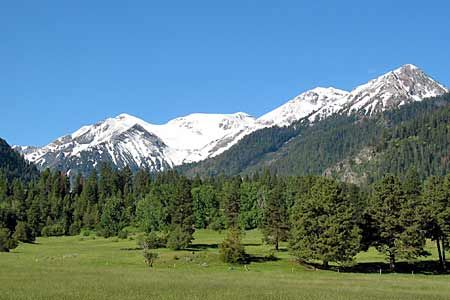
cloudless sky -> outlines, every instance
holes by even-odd
[[[415,64],[443,84],[450,87],[450,1],[410,1],[403,0],[353,1],[261,1],[194,1],[97,1],[88,0],[66,1],[27,1],[2,1],[0,8],[0,136],[11,144],[43,145],[82,126],[126,112],[152,123],[164,123],[173,118],[195,112],[228,113],[243,111],[258,117],[300,93],[317,86],[332,86],[348,90],[405,63]]]

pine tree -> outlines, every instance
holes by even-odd
[[[288,211],[284,197],[283,193],[284,187],[280,181],[270,190],[264,209],[262,225],[262,231],[265,237],[265,240],[275,246],[275,250],[279,250],[279,242],[287,239],[289,230]]]
[[[188,246],[191,242],[193,238],[193,234],[195,230],[194,225],[195,219],[193,213],[193,205],[191,193],[191,186],[189,181],[186,177],[175,175],[176,181],[173,193],[173,197],[171,203],[170,215],[171,217],[171,231],[169,235],[168,245],[170,241],[170,247],[177,250]]]
[[[424,253],[423,249],[425,242],[424,236],[420,230],[420,223],[410,217],[414,208],[414,202],[408,201],[407,196],[398,178],[392,175],[386,175],[382,180],[375,185],[372,197],[372,202],[371,213],[378,230],[377,235],[377,239],[374,243],[379,251],[388,257],[390,270],[394,272],[395,268],[396,260],[400,257],[411,259],[416,257]]]
[[[358,252],[360,247],[361,235],[355,219],[355,208],[353,204],[344,194],[340,186],[332,180],[324,178],[319,178],[315,183],[307,194],[299,200],[294,208],[292,216],[292,229],[290,235],[290,248],[293,254],[300,260],[322,260],[324,267],[327,267],[329,262],[350,262]]]
[[[112,197],[107,199],[101,217],[99,225],[100,229],[100,233],[105,237],[109,237],[117,235],[119,232],[125,225],[123,218],[124,208],[124,203],[122,199],[118,197]]]
[[[229,228],[237,228],[239,219],[240,207],[240,188],[241,180],[238,176],[224,182],[222,190],[222,201],[225,215],[227,219],[227,224]]]

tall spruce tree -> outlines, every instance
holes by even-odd
[[[436,242],[437,251],[440,265],[443,270],[447,269],[444,259],[445,255],[443,255],[444,246],[446,237],[444,225],[442,218],[442,214],[445,213],[448,200],[444,187],[442,178],[436,176],[432,176],[426,180],[423,190],[423,200],[425,211],[424,226],[426,231],[427,237]]]
[[[290,235],[290,248],[292,253],[300,260],[306,261],[311,260],[321,260],[324,267],[328,267],[328,262],[334,262],[345,263],[352,260],[359,250],[361,237],[360,230],[355,219],[355,208],[352,202],[344,195],[342,190],[338,183],[330,179],[322,178],[318,178],[307,194],[297,201],[292,214],[292,229]]]
[[[262,231],[267,242],[274,245],[275,250],[279,250],[279,245],[280,241],[284,241],[287,239],[289,231],[289,218],[288,211],[285,198],[283,192],[285,188],[281,181],[278,181],[269,192],[264,208],[262,224]]]
[[[193,205],[191,193],[191,186],[189,180],[182,176],[175,175],[175,184],[172,196],[170,213],[171,219],[171,231],[169,235],[168,242],[169,247],[177,250],[180,249],[185,248],[190,244],[193,239],[193,234],[195,230],[194,225],[195,219],[193,213]]]
[[[398,177],[391,175],[386,175],[382,180],[375,184],[371,201],[371,214],[377,229],[377,237],[374,244],[380,252],[387,256],[389,263],[389,267],[391,271],[395,271],[396,262],[398,258],[414,258],[424,253],[425,238],[420,229],[420,223],[412,217],[415,203],[408,200],[403,187]]]
[[[239,224],[240,202],[240,189],[241,181],[240,177],[234,177],[225,181],[222,188],[222,201],[227,222],[227,226],[230,228],[237,228]]]

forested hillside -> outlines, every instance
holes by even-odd
[[[28,162],[23,159],[20,154],[13,150],[6,141],[0,138],[0,176],[3,174],[8,180],[12,180],[15,178],[27,181],[38,177],[39,173],[36,167],[32,164]]]
[[[312,125],[300,122],[288,127],[274,127],[258,131],[246,137],[239,143],[223,154],[199,163],[185,166],[180,169],[188,175],[201,174],[206,176],[220,174],[230,175],[251,173],[258,170],[269,169],[283,175],[296,175],[327,174],[354,182],[371,182],[387,172],[403,175],[409,167],[416,167],[422,179],[430,175],[440,175],[449,171],[448,158],[448,123],[450,116],[450,96],[447,95],[405,105],[398,109],[384,112],[370,118],[363,115],[336,115]]]

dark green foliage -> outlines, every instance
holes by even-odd
[[[283,192],[286,189],[282,183],[275,183],[269,193],[266,201],[264,205],[263,215],[262,222],[262,231],[267,242],[275,246],[275,250],[279,250],[279,245],[280,241],[286,241],[288,236],[289,228],[289,217],[288,210],[285,198]]]
[[[14,231],[13,238],[21,242],[30,243],[34,242],[35,238],[35,237],[32,230],[28,225],[28,224],[22,221],[19,221],[16,226]]]
[[[18,243],[16,239],[14,239],[10,230],[6,228],[0,227],[0,252],[10,252],[8,251],[17,247]]]
[[[377,229],[376,237],[373,243],[379,251],[387,256],[392,271],[394,270],[396,261],[399,257],[402,258],[412,259],[420,255],[424,254],[425,236],[422,230],[420,220],[416,219],[416,215],[420,215],[420,208],[418,207],[414,198],[408,197],[399,179],[392,175],[386,175],[383,179],[376,184],[373,191],[371,207],[371,214]]]
[[[178,225],[174,227],[173,227],[168,236],[167,245],[167,247],[171,249],[176,250],[186,249],[190,244],[193,238],[191,233],[188,231],[184,230],[182,226]]]
[[[117,237],[121,239],[125,239],[128,238],[128,231],[123,229],[121,230],[120,230],[117,236]]]
[[[42,236],[61,236],[65,234],[64,228],[63,225],[59,224],[54,224],[52,225],[47,225],[42,228],[42,233],[41,231]]]
[[[207,228],[213,221],[215,216],[219,214],[220,207],[220,203],[215,190],[214,186],[209,184],[203,184],[197,181],[197,185],[192,187],[193,208],[195,219],[195,228]]]
[[[75,235],[95,228],[98,235],[127,237],[126,228],[136,227],[147,233],[137,241],[142,248],[149,249],[168,246],[174,249],[189,249],[195,228],[208,228],[216,230],[229,229],[227,237],[220,247],[221,258],[230,263],[245,263],[248,259],[241,242],[240,229],[261,229],[267,242],[277,246],[289,236],[292,252],[301,260],[322,260],[326,266],[330,262],[347,263],[359,251],[374,245],[395,263],[398,258],[411,260],[423,254],[424,236],[433,239],[438,249],[441,268],[446,269],[445,250],[449,248],[450,228],[450,176],[442,177],[439,172],[446,172],[446,159],[439,165],[434,163],[435,158],[427,158],[427,163],[412,164],[402,160],[401,153],[396,154],[401,166],[395,169],[402,176],[374,185],[363,185],[359,187],[316,176],[275,176],[271,169],[283,174],[290,170],[304,170],[308,173],[319,173],[331,163],[358,152],[369,143],[377,158],[360,164],[371,171],[366,182],[378,178],[388,163],[379,158],[397,147],[392,139],[393,135],[406,143],[416,140],[408,137],[415,132],[421,132],[421,139],[438,142],[437,153],[445,148],[448,139],[442,138],[445,131],[447,102],[437,109],[437,99],[384,114],[381,119],[360,119],[355,116],[337,116],[311,127],[299,123],[295,130],[303,133],[274,148],[265,145],[260,148],[276,152],[265,152],[264,157],[271,157],[276,165],[266,164],[267,170],[250,175],[230,177],[221,176],[204,178],[197,176],[191,179],[174,171],[154,174],[141,170],[134,174],[127,168],[120,170],[105,165],[87,177],[77,176],[70,183],[68,175],[45,169],[36,180],[28,182],[18,178],[10,179],[0,172],[0,227],[2,231],[2,247],[4,251],[14,247],[19,240],[30,242],[37,236]],[[248,172],[259,169],[260,160],[255,160],[255,164],[243,171]],[[430,178],[422,189],[424,176],[438,172],[439,176]],[[433,134],[427,135],[420,125],[430,124]],[[290,135],[294,129],[284,128],[289,134],[279,137],[278,142]],[[287,150],[281,157],[276,149]],[[419,116],[425,120],[416,124]],[[277,129],[268,130],[274,134]],[[295,152],[297,148],[305,153]],[[290,154],[291,149],[296,157]]]
[[[191,192],[191,186],[189,180],[182,176],[176,174],[175,177],[177,179],[174,185],[173,197],[169,207],[169,214],[171,222],[169,235],[167,244],[169,248],[176,250],[187,248],[193,239],[193,234],[195,230],[194,225],[195,218],[193,212],[193,204]]]
[[[219,214],[214,216],[213,220],[208,227],[210,229],[216,231],[220,231],[226,228],[226,219],[223,214],[219,213]]]
[[[101,217],[99,225],[99,232],[102,236],[107,237],[116,236],[119,232],[126,224],[124,221],[124,204],[122,199],[118,197],[112,197],[107,199]]]
[[[25,161],[22,156],[11,148],[6,141],[0,138],[0,174],[4,174],[5,177],[10,181],[17,179],[28,182],[29,181],[38,178],[39,172],[36,167],[32,164]],[[0,183],[0,195],[1,193],[1,181]],[[0,200],[1,203],[1,197]]]
[[[207,176],[215,176],[220,174],[231,175],[235,175],[241,173],[247,168],[260,162],[265,154],[274,152],[281,148],[284,144],[292,138],[298,135],[303,129],[308,127],[308,124],[297,124],[294,126],[280,128],[276,127],[266,128],[255,132],[245,137],[236,145],[229,150],[213,159],[206,160],[200,163],[181,166],[180,170],[190,175],[201,174]]]
[[[264,200],[266,197],[268,188],[263,184],[257,180],[252,180],[248,177],[243,180],[243,181],[240,187],[240,204],[239,223],[240,227],[246,230],[252,229],[256,228],[261,225],[263,214]]]
[[[239,194],[241,181],[240,177],[235,177],[223,183],[222,192],[222,201],[223,205],[224,213],[226,217],[228,227],[237,227],[238,225],[240,209],[240,192]]]
[[[290,248],[293,254],[301,261],[316,260],[321,260],[326,268],[330,262],[348,263],[359,252],[361,237],[360,230],[355,219],[355,213],[356,209],[350,198],[344,192],[338,183],[332,180],[324,178],[319,178],[311,188],[309,192],[297,203],[293,211],[292,218],[292,227],[290,243]]]
[[[220,244],[219,250],[222,261],[232,264],[245,264],[247,261],[247,256],[245,252],[245,249],[241,242],[241,236],[239,229],[233,227],[229,229],[226,239]]]
[[[450,121],[450,94],[443,96],[402,106],[400,109],[389,111],[370,117],[355,115],[335,115],[310,126],[301,122],[288,127],[263,129],[246,136],[229,150],[213,158],[194,164],[184,166],[179,169],[189,175],[198,174],[209,175],[224,174],[228,175],[247,174],[268,168],[280,175],[321,175],[326,171],[331,175],[348,180],[360,180],[366,183],[372,183],[387,173],[393,173],[403,177],[408,169],[415,167],[422,180],[431,175],[443,175],[450,172],[450,165],[448,157],[448,150],[450,146],[449,129],[447,125]],[[355,159],[364,149],[368,153],[361,163],[355,163]]]
[[[427,237],[435,241],[437,248],[441,269],[446,270],[445,253],[446,248],[448,248],[448,242],[450,239],[450,177],[447,175],[446,179],[434,176],[431,177],[425,182],[423,194],[424,212],[424,226]]]

